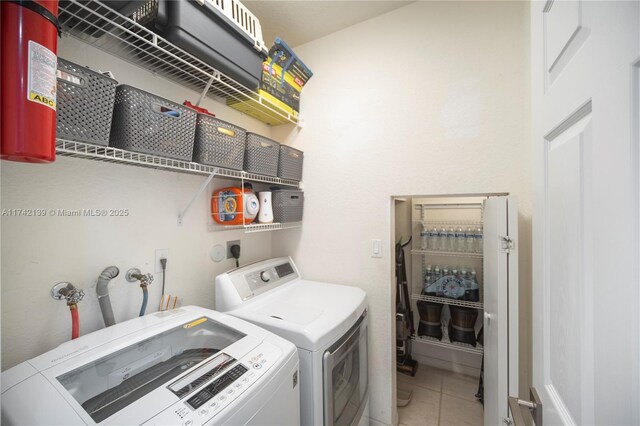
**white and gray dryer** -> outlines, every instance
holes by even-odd
[[[304,280],[290,257],[281,257],[254,263],[230,271],[216,277],[216,309],[244,319],[269,330],[292,342],[297,346],[300,359],[301,406],[301,422],[305,425],[345,425],[368,424],[368,337],[367,296],[363,290],[356,287]]]

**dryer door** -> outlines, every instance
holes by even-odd
[[[367,402],[368,394],[368,371],[367,358],[368,340],[367,335],[368,325],[367,310],[363,314],[355,325],[335,344],[324,353],[323,360],[324,415],[324,423],[329,426],[336,425],[354,425],[358,423]]]

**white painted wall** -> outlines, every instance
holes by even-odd
[[[394,409],[394,343],[393,248],[390,244],[392,195],[406,195],[505,192],[518,196],[521,209],[519,236],[521,299],[521,386],[528,386],[530,263],[531,165],[529,118],[528,7],[526,2],[419,2],[295,48],[315,74],[303,93],[303,113],[306,125],[303,129],[273,128],[273,136],[305,151],[305,221],[301,232],[283,231],[273,237],[274,255],[292,254],[305,278],[359,286],[368,292],[371,316],[370,347],[371,418],[390,425]],[[369,254],[371,238],[385,239],[383,259],[372,259]]]
[[[117,265],[121,273],[109,286],[116,320],[121,321],[137,316],[143,296],[138,285],[126,282],[124,276],[127,269],[138,266],[143,272],[153,272],[155,249],[169,248],[166,292],[180,296],[182,304],[194,304],[214,308],[213,285],[215,275],[234,267],[232,259],[216,264],[209,259],[209,251],[216,244],[225,244],[229,240],[241,239],[242,264],[271,256],[271,233],[244,234],[240,231],[212,232],[207,231],[210,191],[199,198],[188,213],[183,226],[177,226],[177,215],[187,204],[204,180],[205,176],[194,176],[70,158],[59,157],[55,163],[47,165],[31,165],[1,161],[1,209],[38,208],[51,209],[114,208],[129,209],[130,217],[102,218],[54,217],[1,217],[2,337],[2,370],[53,348],[70,337],[70,315],[65,303],[51,299],[49,292],[52,285],[60,281],[68,281],[85,290],[86,296],[79,306],[82,335],[100,328],[103,324],[95,292],[96,279],[105,266]],[[59,56],[96,69],[113,71],[120,82],[133,85],[181,103],[185,98],[195,102],[197,94],[70,38],[63,38],[60,44]],[[271,128],[217,102],[206,100],[204,105],[222,119],[233,122],[255,132],[270,136]],[[156,311],[160,300],[162,274],[156,274],[150,289],[150,300],[147,312]],[[237,182],[216,179],[215,187],[232,186]]]

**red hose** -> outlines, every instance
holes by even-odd
[[[77,305],[75,304],[69,306],[71,314],[72,320],[72,339],[76,339],[79,335],[79,315],[77,307]]]

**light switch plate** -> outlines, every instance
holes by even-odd
[[[382,256],[382,240],[378,239],[372,239],[371,242],[371,257],[377,258],[381,258]]]

